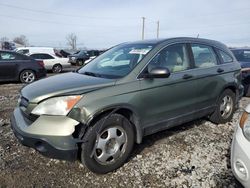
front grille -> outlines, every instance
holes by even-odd
[[[32,114],[28,114],[22,110],[21,111],[25,119],[29,121],[31,123],[32,123],[40,116]]]
[[[20,107],[24,107],[27,108],[29,103],[29,100],[23,97],[21,97],[20,103]]]
[[[30,112],[30,114],[26,112],[26,110],[29,104],[29,100],[22,96],[21,96],[20,100],[20,104],[19,105],[22,113],[26,120],[31,121],[29,122],[33,122],[40,116],[32,114]]]

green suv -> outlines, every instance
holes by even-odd
[[[43,154],[50,157],[67,160],[74,160],[78,158],[92,171],[96,173],[106,173],[114,170],[122,166],[131,153],[134,143],[141,143],[143,136],[155,133],[193,120],[198,118],[207,117],[214,123],[225,123],[231,119],[243,91],[241,83],[241,67],[227,47],[219,42],[204,39],[188,38],[171,38],[162,40],[148,40],[117,45],[101,55],[82,68],[75,72],[62,74],[44,79],[28,85],[21,90],[21,94],[18,104],[11,119],[12,128],[16,136],[22,144],[34,148]]]

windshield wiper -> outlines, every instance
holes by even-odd
[[[97,77],[103,77],[101,75],[96,73],[90,72],[84,72],[83,74],[90,76]]]

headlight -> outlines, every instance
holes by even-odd
[[[248,114],[245,110],[241,117],[240,122],[240,127],[242,128],[244,136],[250,141],[250,123],[249,112]]]
[[[44,114],[49,115],[67,115],[69,112],[74,106],[81,98],[83,96],[76,95],[78,96],[68,96],[52,98],[46,100],[42,102],[32,110],[31,114],[42,115]]]

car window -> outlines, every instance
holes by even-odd
[[[41,59],[40,56],[40,54],[33,54],[29,56],[33,58],[36,59]]]
[[[54,57],[50,56],[52,55],[46,54],[40,54],[40,58],[43,59],[54,59]]]
[[[149,70],[155,67],[165,67],[169,69],[171,73],[172,72],[177,72],[189,69],[190,67],[190,63],[189,61],[187,49],[185,44],[176,44],[167,47],[160,51],[150,62],[148,66],[148,70]]]
[[[232,50],[232,51],[234,54],[237,60],[243,62],[250,62],[250,50]]]
[[[213,49],[212,48],[212,47],[206,45],[196,44],[191,44],[191,46],[194,58],[195,64],[196,67],[201,68],[213,67],[213,66],[217,65],[217,59]]]
[[[230,55],[223,51],[219,50],[217,51],[219,51],[219,55],[220,55],[223,61],[223,63],[228,63],[233,62],[233,59]]]
[[[36,59],[44,59],[42,60],[50,59],[54,59],[54,57],[48,54],[44,54],[40,53],[41,54],[33,54],[30,56]]]
[[[24,54],[28,54],[29,52],[29,50],[28,49],[24,49],[22,50],[18,50],[17,53]]]
[[[17,60],[18,59],[17,56],[12,53],[4,52],[0,52],[0,57],[1,55],[0,59],[5,61],[8,60],[6,61],[11,60]]]

